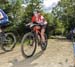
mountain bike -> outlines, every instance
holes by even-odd
[[[47,35],[46,34],[44,35],[45,39],[44,45],[42,42],[41,33],[40,28],[41,30],[41,25],[37,24],[29,23],[31,24],[26,24],[26,26],[30,27],[31,31],[31,32],[26,33],[23,37],[21,43],[21,51],[23,56],[27,58],[33,56],[36,50],[37,46],[37,45],[41,46],[42,51],[45,51],[47,46]],[[39,28],[40,29],[36,29],[37,25]]]
[[[16,35],[15,37],[14,33],[10,32],[11,31],[7,32],[2,31],[0,34],[0,45],[1,49],[7,52],[8,51],[14,50],[12,49],[15,47],[16,43]]]

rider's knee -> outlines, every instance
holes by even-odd
[[[44,35],[44,32],[41,32],[41,35]]]

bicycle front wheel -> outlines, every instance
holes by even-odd
[[[33,33],[29,32],[30,33],[25,34],[22,40],[21,45],[21,51],[23,56],[27,58],[33,56],[34,52],[35,54],[36,48],[36,41]]]
[[[9,51],[13,50],[14,46],[15,48],[16,42],[16,38],[14,34],[10,32],[11,33],[5,33],[5,36],[6,40],[2,45],[2,49],[5,51]]]

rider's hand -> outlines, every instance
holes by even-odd
[[[31,22],[27,24],[24,26],[28,26],[32,24]]]
[[[40,25],[44,25],[43,21],[42,23],[41,21]]]
[[[38,22],[38,24],[43,25],[47,25],[47,24],[46,20],[45,22]]]
[[[45,21],[44,24],[47,25],[47,21]]]

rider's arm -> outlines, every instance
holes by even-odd
[[[43,16],[41,16],[42,21],[46,26],[47,22]]]
[[[47,22],[47,21],[45,21],[44,23],[46,26]]]
[[[0,19],[2,19],[4,17],[2,13],[0,11]]]

